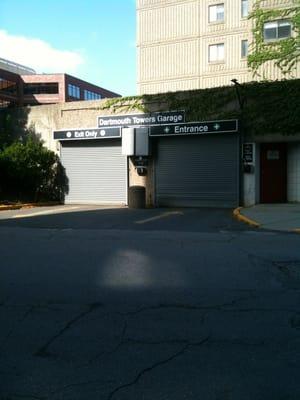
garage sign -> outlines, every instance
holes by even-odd
[[[238,131],[238,120],[223,120],[219,121],[198,122],[178,124],[167,125],[155,126],[151,126],[149,136],[166,136],[189,135],[201,134],[218,133],[233,133]]]
[[[113,126],[118,127],[127,127],[157,125],[165,124],[182,123],[185,121],[185,111],[170,111],[168,112],[157,112],[145,114],[132,114],[108,116],[103,116],[98,117],[98,127],[109,127]]]
[[[121,138],[121,129],[117,127],[112,128],[104,128],[98,129],[100,128],[74,129],[58,131],[54,131],[53,134],[54,139],[59,140],[81,140],[96,139],[117,138]]]

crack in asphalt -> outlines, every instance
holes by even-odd
[[[188,344],[192,343],[185,339],[170,339],[155,341],[139,339],[128,338],[124,343],[125,344],[133,344],[152,345],[159,345],[166,344],[170,345],[183,344]]]
[[[80,368],[84,367],[82,366],[87,366],[95,362],[103,356],[106,355],[111,355],[117,352],[125,342],[124,339],[126,335],[128,323],[127,325],[127,320],[126,319],[124,322],[124,324],[122,329],[120,341],[113,347],[113,349],[106,351],[102,351],[102,352],[97,354],[92,358],[88,360],[85,364],[80,365]]]
[[[136,339],[128,338],[124,344],[129,344],[154,345],[160,345],[164,344],[168,345],[185,344],[195,345],[194,343],[185,339],[170,339],[155,341],[139,339]],[[235,345],[258,346],[262,346],[266,345],[265,340],[256,341],[252,341],[235,339],[230,340],[230,339],[227,340],[209,339],[209,344],[231,344]],[[211,334],[209,336],[211,339]]]
[[[229,312],[236,312],[240,313],[255,312],[281,312],[294,313],[298,311],[296,309],[280,308],[263,308],[249,307],[247,308],[239,308],[220,310],[228,313]]]
[[[249,263],[255,267],[259,266],[260,268],[264,265],[268,268],[268,272],[272,273],[275,278],[282,286],[286,288],[290,287],[294,284],[299,280],[298,270],[296,274],[291,268],[296,268],[300,267],[300,260],[294,258],[286,260],[280,260],[265,256],[258,255],[239,247],[238,246],[239,251],[247,256]]]
[[[121,385],[112,390],[109,394],[107,398],[107,400],[111,400],[115,395],[117,393],[132,386],[136,385],[141,378],[146,374],[159,367],[169,363],[175,359],[182,355],[189,349],[192,347],[197,346],[201,346],[209,341],[209,336],[200,341],[201,342],[186,342],[185,346],[183,347],[178,351],[169,357],[165,359],[159,361],[155,363],[150,366],[143,369],[139,372],[133,380],[127,383]]]
[[[37,307],[35,306],[31,306],[22,316],[21,318],[17,319],[17,320],[16,324],[12,327],[2,341],[0,346],[0,350],[2,351],[5,344],[7,342],[14,332],[17,326],[23,322]]]
[[[147,311],[163,309],[173,309],[171,308],[177,309],[190,310],[203,311],[214,310],[223,311],[225,307],[229,307],[233,306],[242,301],[252,299],[254,296],[249,296],[247,297],[241,297],[233,300],[229,302],[213,305],[202,306],[195,304],[195,305],[183,303],[173,303],[175,304],[169,303],[163,304],[163,303],[151,306],[142,307],[136,310],[125,312],[117,312],[118,315],[127,316],[136,315]]]
[[[13,400],[13,398],[18,398],[28,400],[46,400],[46,397],[42,396],[30,395],[14,393],[12,393],[3,398],[0,399],[3,400]]]
[[[219,340],[215,339],[217,340],[211,340],[210,339],[209,344],[215,345],[224,344],[238,345],[243,346],[255,346],[259,347],[267,345],[266,344],[265,340],[255,341],[251,341],[235,339],[229,340]]]
[[[72,383],[62,386],[61,387],[54,390],[46,397],[47,399],[54,395],[58,394],[66,390],[73,388],[89,385],[102,383],[104,385],[109,384],[115,382],[112,380],[107,380],[105,381],[97,379],[98,380],[92,380],[80,382]]]
[[[49,355],[48,351],[47,351],[51,344],[61,336],[75,324],[80,320],[95,310],[102,306],[102,304],[98,303],[94,303],[90,305],[88,309],[82,312],[78,315],[66,323],[62,329],[56,334],[50,338],[47,342],[34,353],[35,356],[41,357],[45,357],[49,356]]]
[[[299,259],[279,260],[275,260],[271,258],[260,256],[256,254],[254,254],[244,249],[239,248],[239,251],[245,254],[252,265],[254,262],[256,266],[256,262],[259,261],[264,263],[271,267],[276,267],[279,271],[284,273],[290,277],[291,276],[291,272],[288,267],[300,267],[300,261]]]

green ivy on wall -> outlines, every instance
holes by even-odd
[[[254,82],[241,85],[241,95],[245,102],[243,110],[240,109],[234,86],[230,86],[207,89],[167,93],[110,99],[104,102],[102,108],[107,110],[111,113],[151,112],[177,110],[185,110],[187,122],[242,118],[245,131],[250,135],[265,135],[278,134],[289,135],[300,134],[300,79],[270,82]]]
[[[296,65],[300,60],[300,0],[293,0],[293,5],[285,8],[275,9],[271,10],[263,7],[264,0],[256,0],[253,6],[253,10],[249,16],[249,17],[253,22],[253,42],[250,47],[250,53],[248,57],[248,64],[255,74],[259,74],[259,68],[268,61],[274,60],[276,65],[285,75],[292,75]],[[279,40],[265,42],[264,37],[264,24],[269,21],[288,19],[292,25],[293,33],[292,37]]]

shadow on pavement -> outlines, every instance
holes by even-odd
[[[102,209],[90,210],[24,217],[12,218],[4,219],[0,220],[0,226],[35,228],[62,229],[98,229],[137,230],[179,231],[194,232],[217,232],[221,230],[233,230],[237,231],[246,230],[253,230],[248,226],[234,219],[231,210],[227,209],[197,208],[182,209],[160,208],[139,210],[139,209],[115,208],[108,209],[104,208]]]

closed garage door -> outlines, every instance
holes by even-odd
[[[82,204],[88,203],[95,204],[127,204],[127,158],[121,154],[121,140],[106,140],[100,141],[78,141],[62,142],[61,155],[62,163],[66,170],[66,174],[68,179],[69,191],[65,199],[65,203]]]
[[[238,136],[235,134],[224,134],[222,135],[209,135],[185,137],[167,137],[159,138],[157,142],[157,152],[155,174],[156,198],[156,202],[158,206],[171,206],[194,207],[200,206],[215,207],[234,207],[238,205],[239,191],[239,162],[238,157],[239,151]]]

